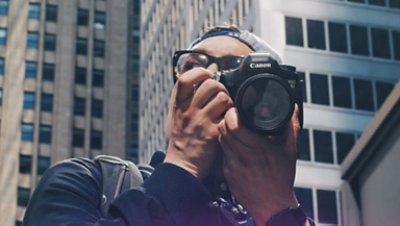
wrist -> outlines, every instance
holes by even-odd
[[[281,211],[274,215],[269,219],[265,225],[268,226],[279,226],[283,225],[290,226],[301,226],[308,225],[307,223],[306,225],[307,219],[307,217],[304,212],[301,206],[299,204],[298,207],[294,208],[288,208]]]

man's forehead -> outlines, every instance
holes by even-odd
[[[214,56],[233,55],[244,56],[248,54],[253,51],[247,46],[247,45],[235,38],[227,36],[221,35],[222,36],[217,36],[208,38],[203,40],[194,46],[193,46],[192,50],[200,51]]]

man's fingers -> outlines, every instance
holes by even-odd
[[[207,103],[211,101],[219,92],[223,92],[227,94],[228,96],[228,92],[223,84],[215,80],[211,79],[205,79],[201,84],[196,91],[196,95],[193,98],[193,102],[198,108],[202,108],[207,105]]]
[[[212,73],[209,71],[203,68],[196,68],[194,69],[189,71],[185,73],[180,77],[179,78],[176,85],[177,92],[176,96],[176,100],[178,104],[184,102],[188,99],[193,95],[195,90],[195,86],[203,81],[212,77]]]

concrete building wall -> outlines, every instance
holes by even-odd
[[[360,199],[362,214],[362,221],[364,226],[383,225],[396,225],[400,221],[400,217],[398,213],[400,209],[400,197],[398,194],[400,190],[399,162],[400,156],[400,127],[398,126],[387,136],[389,136],[374,152],[379,153],[379,155],[374,157],[362,174],[361,172],[359,185],[360,191]]]

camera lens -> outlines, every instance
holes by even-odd
[[[249,127],[265,133],[274,133],[274,131],[282,127],[289,120],[293,110],[293,104],[287,88],[284,83],[274,76],[267,74],[262,74],[250,78],[244,82],[238,91],[238,94],[235,101],[242,121]]]

